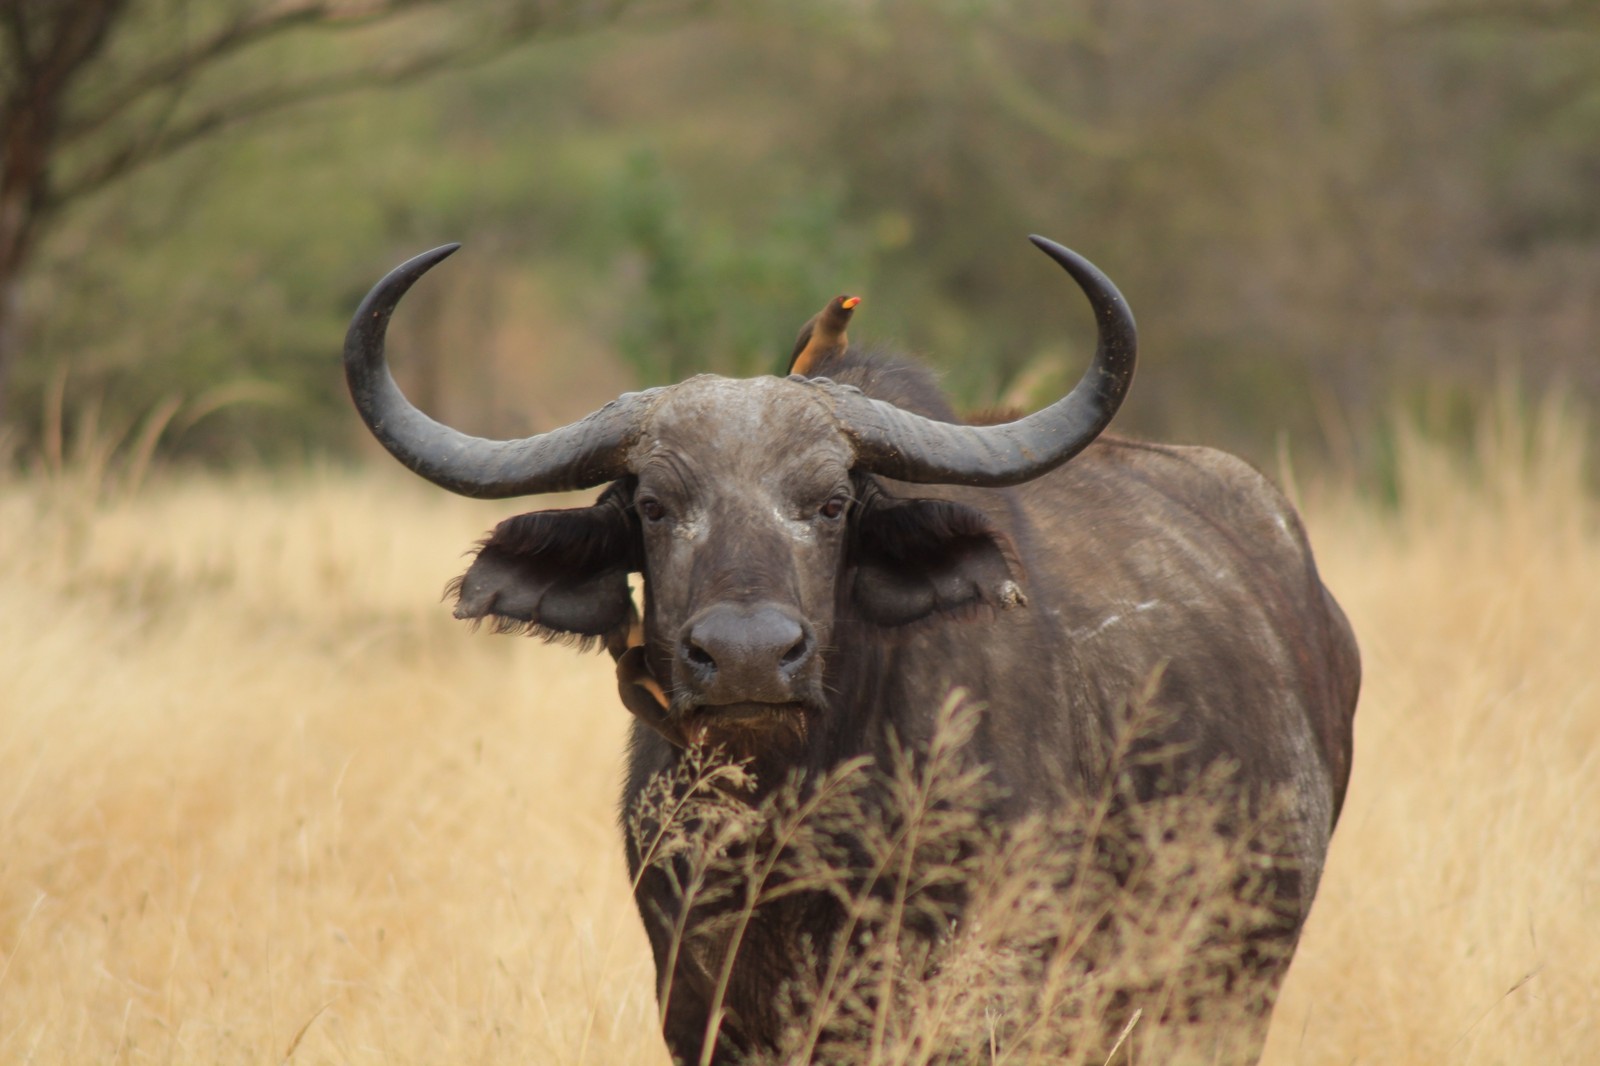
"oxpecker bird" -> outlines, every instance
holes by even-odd
[[[813,376],[821,374],[823,366],[830,360],[843,353],[848,344],[846,329],[855,308],[862,300],[856,296],[841,295],[834,298],[802,327],[797,337],[791,357],[789,373]]]

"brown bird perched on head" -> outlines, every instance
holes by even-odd
[[[825,363],[843,353],[847,346],[846,328],[855,308],[862,300],[856,296],[841,295],[834,298],[819,312],[806,322],[799,332],[790,360],[789,374],[819,375]]]

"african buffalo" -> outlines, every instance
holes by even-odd
[[[795,346],[800,374],[739,380],[707,375],[621,397],[577,422],[521,441],[473,439],[428,418],[404,399],[385,366],[384,332],[402,294],[456,246],[426,252],[392,271],[366,297],[348,330],[344,360],[352,396],[371,433],[406,466],[445,489],[472,497],[503,498],[608,485],[591,507],[523,513],[498,525],[455,586],[457,616],[546,637],[604,644],[618,660],[619,692],[635,718],[623,804],[625,817],[685,764],[742,766],[746,791],[723,789],[723,800],[777,817],[768,800],[781,785],[800,795],[843,765],[867,766],[866,806],[892,804],[888,780],[904,752],[926,756],[940,711],[959,690],[979,709],[962,752],[981,775],[979,823],[991,828],[1082,808],[1083,797],[1113,796],[1106,817],[1176,795],[1218,767],[1242,820],[1259,815],[1273,830],[1256,849],[1268,916],[1248,931],[1222,920],[1209,936],[1226,950],[1217,995],[1245,1003],[1205,1061],[1254,1062],[1277,988],[1312,901],[1348,781],[1360,664],[1351,628],[1320,580],[1296,511],[1248,464],[1221,452],[1101,436],[1132,382],[1136,348],[1135,324],[1119,291],[1075,252],[1037,236],[1032,241],[1071,276],[1093,307],[1100,338],[1090,367],[1069,395],[1035,414],[991,426],[963,424],[925,370],[847,345],[842,325],[855,301],[838,301]],[[807,1033],[803,985],[872,941],[870,922],[848,917],[839,887],[781,893],[732,928],[686,912],[683,878],[631,837],[626,845],[641,915],[655,952],[666,1042],[678,1063],[852,1056],[843,1033]],[[944,885],[935,918],[905,923],[926,940],[953,944],[963,933],[964,887]],[[1161,709],[1132,761],[1117,732],[1133,705]],[[1106,999],[1113,1029],[1159,1008],[1134,989]],[[1160,1015],[1199,1015],[1205,1005],[1167,988]],[[944,1049],[924,1062],[990,1056],[988,1044]],[[847,866],[870,849],[843,841],[830,854]],[[933,978],[941,967],[935,952],[908,979]],[[642,575],[642,612],[631,597],[629,574]],[[1116,875],[1131,891],[1138,877],[1124,864]],[[857,882],[878,891],[872,870],[856,870]],[[684,832],[712,832],[711,822],[688,820]],[[1157,832],[1156,848],[1180,844]]]

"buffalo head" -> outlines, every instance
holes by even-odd
[[[551,637],[604,641],[618,657],[628,707],[675,743],[805,740],[813,718],[826,709],[825,667],[841,619],[894,628],[938,614],[1019,605],[1022,577],[1006,539],[980,510],[950,500],[907,498],[884,492],[878,480],[997,487],[1021,483],[1056,468],[1088,445],[1110,420],[1130,384],[1135,358],[1135,326],[1120,293],[1096,268],[1070,250],[1036,236],[1033,242],[1067,271],[1089,297],[1100,329],[1092,365],[1068,397],[1009,425],[973,427],[928,419],[822,377],[728,379],[708,375],[622,397],[576,423],[517,441],[472,438],[431,420],[402,397],[384,363],[384,335],[391,313],[405,290],[456,246],[426,252],[394,270],[369,293],[351,324],[345,347],[345,370],[356,405],[374,435],[409,468],[447,489],[472,497],[500,498],[611,484],[591,507],[521,514],[498,525],[457,585],[456,615]],[[627,581],[642,573],[645,599],[641,627]]]

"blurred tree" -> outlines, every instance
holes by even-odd
[[[698,371],[751,372],[777,367],[797,325],[836,292],[865,293],[853,340],[888,339],[933,361],[963,405],[1043,399],[1085,362],[1090,331],[1079,300],[1021,240],[1031,230],[1062,238],[1109,270],[1139,312],[1146,370],[1118,428],[1224,444],[1267,463],[1281,434],[1359,465],[1396,399],[1442,390],[1469,400],[1510,364],[1531,383],[1600,398],[1600,136],[1600,49],[1595,0],[1223,0],[1190,8],[1161,0],[770,0],[633,0],[619,29],[519,51],[465,74],[343,99],[173,152],[174,134],[240,94],[273,102],[292,84],[379,83],[422,49],[499,49],[523,0],[392,0],[344,9],[244,42],[185,79],[135,92],[155,56],[196,53],[231,20],[299,9],[306,0],[120,0],[122,15],[68,97],[68,116],[106,115],[104,126],[59,143],[48,189],[103,188],[66,199],[31,236],[26,348],[10,380],[7,438],[26,451],[96,403],[113,433],[180,396],[205,417],[178,415],[161,448],[222,463],[340,446],[353,426],[332,350],[368,282],[407,253],[454,238],[469,249],[409,297],[394,339],[396,373],[440,416],[511,433],[544,428],[573,380],[652,384]],[[44,23],[88,0],[0,0],[0,49],[22,19]],[[544,0],[576,26],[609,19],[620,3]],[[16,95],[18,64],[0,50],[0,103]],[[277,397],[222,407],[207,395]]]
[[[44,233],[79,202],[152,162],[219,132],[302,103],[376,86],[410,83],[430,73],[484,61],[532,38],[610,22],[632,7],[649,7],[656,13],[673,6],[625,0],[497,0],[449,4],[444,0],[99,0],[0,0],[0,419],[5,413],[7,386],[21,343],[21,283]],[[359,31],[369,38],[367,48],[321,49],[312,32]],[[250,55],[279,48],[285,61],[265,72],[249,68]]]
[[[1108,268],[1139,312],[1148,368],[1119,426],[1219,442],[1265,459],[1272,434],[1289,427],[1353,460],[1397,393],[1484,386],[1498,363],[1513,358],[1533,382],[1559,382],[1599,396],[1600,200],[1592,196],[1600,153],[1600,39],[1595,1],[1419,3],[1414,0],[1228,0],[1189,8],[1158,0],[1014,0],[995,5],[841,0],[788,15],[831,41],[798,49],[776,34],[759,57],[815,116],[804,150],[837,166],[855,218],[904,220],[905,242],[883,256],[880,275],[923,313],[905,329],[914,346],[949,357],[952,382],[978,399],[1050,355],[1050,331],[1061,327],[1046,315],[1057,280],[1010,246],[1009,236],[1032,228],[1061,237]]]

